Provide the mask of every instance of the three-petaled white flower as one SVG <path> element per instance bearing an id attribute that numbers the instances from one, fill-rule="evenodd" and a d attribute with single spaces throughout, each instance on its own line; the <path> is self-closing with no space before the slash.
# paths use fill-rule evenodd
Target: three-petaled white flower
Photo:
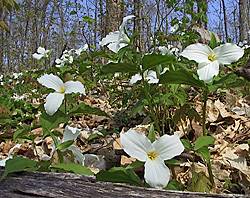
<path id="1" fill-rule="evenodd" d="M 130 41 L 130 40 L 125 31 L 125 26 L 128 20 L 129 20 L 135 17 L 134 15 L 130 15 L 123 18 L 123 21 L 119 28 L 119 31 L 110 32 L 106 37 L 101 40 L 100 45 L 103 46 L 107 45 L 108 48 L 112 51 L 116 53 L 122 48 L 128 45 Z"/>
<path id="2" fill-rule="evenodd" d="M 212 81 L 213 77 L 219 74 L 219 65 L 227 65 L 238 60 L 239 59 L 244 55 L 244 50 L 236 45 L 231 43 L 227 43 L 219 46 L 213 49 L 213 51 L 209 46 L 202 44 L 198 43 L 196 44 L 188 45 L 180 55 L 189 59 L 189 60 L 193 60 L 197 62 L 198 64 L 198 68 L 197 72 L 200 80 L 202 80 L 206 82 L 208 82 Z"/>
<path id="3" fill-rule="evenodd" d="M 81 82 L 77 81 L 68 81 L 64 83 L 63 82 L 59 77 L 52 74 L 46 74 L 38 78 L 38 82 L 44 86 L 54 89 L 55 91 L 54 93 L 50 93 L 46 98 L 46 102 L 44 105 L 45 109 L 47 114 L 52 115 L 56 112 L 61 105 L 65 96 L 65 94 L 76 93 L 86 94 L 85 93 L 85 88 L 83 84 Z"/>
<path id="4" fill-rule="evenodd" d="M 33 57 L 34 58 L 38 60 L 39 60 L 44 57 L 47 58 L 49 54 L 50 50 L 44 50 L 46 49 L 42 47 L 38 47 L 37 52 L 38 53 L 35 53 L 32 55 Z"/>
<path id="5" fill-rule="evenodd" d="M 164 160 L 168 160 L 180 154 L 184 151 L 184 147 L 180 140 L 180 138 L 176 135 L 168 136 L 170 135 L 164 135 L 157 140 L 152 143 L 150 141 L 143 133 L 139 133 L 132 129 L 130 129 L 125 133 L 121 133 L 120 140 L 124 150 L 127 154 L 145 163 L 144 165 L 145 169 L 144 173 L 144 177 L 146 181 L 150 186 L 158 188 L 163 188 L 168 184 L 170 177 L 170 172 L 169 168 L 165 165 Z"/>

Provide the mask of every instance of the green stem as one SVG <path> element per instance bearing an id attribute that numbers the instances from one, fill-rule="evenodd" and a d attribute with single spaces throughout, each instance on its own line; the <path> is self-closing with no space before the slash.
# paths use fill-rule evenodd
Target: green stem
<path id="1" fill-rule="evenodd" d="M 214 180 L 213 173 L 212 172 L 211 161 L 209 158 L 209 162 L 207 162 L 208 171 L 209 175 L 209 179 L 212 185 L 213 187 L 215 183 Z"/>
<path id="2" fill-rule="evenodd" d="M 65 93 L 64 103 L 65 107 L 65 114 L 67 114 L 67 98 Z"/>
<path id="3" fill-rule="evenodd" d="M 147 81 L 146 83 L 143 75 L 143 72 L 141 72 L 143 87 L 144 92 L 147 100 L 149 104 L 149 111 L 151 119 L 153 120 L 157 131 L 161 134 L 159 122 L 156 115 L 156 111 L 154 109 L 153 103 L 153 99 L 149 93 L 149 87 L 147 83 Z"/>
<path id="4" fill-rule="evenodd" d="M 202 122 L 203 136 L 206 136 L 207 135 L 206 124 L 206 112 L 207 104 L 208 96 L 208 92 L 207 88 L 206 88 L 203 93 L 203 100 L 202 115 Z"/>

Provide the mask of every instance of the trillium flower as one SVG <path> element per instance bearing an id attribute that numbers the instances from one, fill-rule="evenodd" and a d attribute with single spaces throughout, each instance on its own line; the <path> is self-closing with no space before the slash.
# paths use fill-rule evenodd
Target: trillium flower
<path id="1" fill-rule="evenodd" d="M 46 49 L 42 47 L 38 47 L 37 52 L 38 53 L 35 53 L 32 55 L 34 59 L 40 60 L 41 58 L 46 57 L 47 58 L 49 54 L 50 50 L 44 50 Z"/>
<path id="2" fill-rule="evenodd" d="M 123 21 L 119 28 L 119 31 L 111 32 L 104 38 L 101 40 L 100 45 L 103 46 L 107 46 L 112 51 L 116 53 L 122 48 L 128 45 L 130 41 L 130 40 L 125 31 L 125 27 L 128 21 L 129 20 L 135 17 L 134 15 L 130 15 L 123 18 Z"/>
<path id="3" fill-rule="evenodd" d="M 159 80 L 157 77 L 157 73 L 155 71 L 151 70 L 148 71 L 147 69 L 143 74 L 144 75 L 144 79 L 150 84 L 156 84 L 160 81 Z M 130 80 L 130 84 L 134 84 L 139 81 L 142 80 L 142 76 L 140 74 L 136 74 L 132 76 Z"/>
<path id="4" fill-rule="evenodd" d="M 50 93 L 46 98 L 46 102 L 44 105 L 45 109 L 47 114 L 52 115 L 58 110 L 62 103 L 65 96 L 65 94 L 76 93 L 85 94 L 85 88 L 83 84 L 81 82 L 77 81 L 68 81 L 64 83 L 59 77 L 52 74 L 46 74 L 38 78 L 38 82 L 44 86 L 48 88 L 54 89 L 55 91 L 54 93 Z"/>
<path id="5" fill-rule="evenodd" d="M 157 188 L 161 188 L 165 187 L 168 183 L 170 178 L 170 172 L 169 168 L 165 165 L 164 160 L 168 160 L 180 154 L 184 151 L 184 147 L 181 142 L 177 135 L 168 136 L 170 135 L 164 135 L 157 140 L 152 143 L 150 141 L 143 133 L 139 133 L 132 129 L 131 129 L 125 133 L 121 133 L 120 140 L 124 150 L 127 154 L 136 159 L 145 163 L 144 165 L 145 169 L 144 173 L 144 177 L 147 183 L 151 186 Z"/>
<path id="6" fill-rule="evenodd" d="M 228 43 L 221 45 L 217 47 L 212 50 L 209 46 L 203 44 L 197 43 L 198 44 L 194 44 L 187 46 L 181 54 L 181 56 L 188 58 L 189 60 L 193 60 L 197 62 L 198 64 L 198 68 L 197 72 L 200 80 L 202 80 L 206 82 L 208 82 L 212 81 L 213 77 L 219 74 L 219 65 L 227 65 L 232 63 L 236 61 L 241 58 L 244 54 L 244 50 L 236 45 L 234 44 Z"/>

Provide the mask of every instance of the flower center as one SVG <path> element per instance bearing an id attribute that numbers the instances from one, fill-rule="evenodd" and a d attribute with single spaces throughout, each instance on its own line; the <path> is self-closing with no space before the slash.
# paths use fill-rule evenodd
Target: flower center
<path id="1" fill-rule="evenodd" d="M 151 151 L 147 153 L 148 156 L 150 160 L 154 160 L 160 155 L 158 153 L 154 151 Z"/>
<path id="2" fill-rule="evenodd" d="M 216 55 L 213 53 L 211 54 L 209 54 L 208 59 L 208 60 L 213 61 L 217 60 L 216 59 Z"/>
<path id="3" fill-rule="evenodd" d="M 65 93 L 65 87 L 63 85 L 61 88 L 60 86 L 59 92 L 61 93 Z"/>

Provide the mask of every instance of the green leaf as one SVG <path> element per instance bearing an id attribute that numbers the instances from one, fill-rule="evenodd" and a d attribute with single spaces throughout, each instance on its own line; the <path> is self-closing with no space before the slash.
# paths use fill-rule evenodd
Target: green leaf
<path id="1" fill-rule="evenodd" d="M 105 181 L 117 183 L 126 183 L 139 186 L 142 186 L 142 183 L 140 179 L 135 173 L 132 169 L 128 168 L 120 167 L 114 167 L 107 171 L 103 171 L 99 172 L 96 176 L 96 179 L 99 181 Z"/>
<path id="2" fill-rule="evenodd" d="M 92 107 L 84 103 L 80 103 L 80 104 L 76 106 L 69 111 L 69 113 L 71 116 L 74 115 L 83 115 L 81 114 L 86 115 L 92 114 L 96 115 L 109 117 L 108 116 L 104 111 L 103 111 L 98 108 L 94 107 Z"/>
<path id="3" fill-rule="evenodd" d="M 94 173 L 88 168 L 79 164 L 71 163 L 61 163 L 59 164 L 55 164 L 57 165 L 49 166 L 53 169 L 58 169 L 68 172 L 72 172 L 76 174 L 85 175 L 89 176 L 90 175 L 94 175 Z"/>
<path id="4" fill-rule="evenodd" d="M 215 139 L 213 137 L 209 136 L 202 136 L 200 137 L 195 141 L 194 146 L 194 150 L 197 150 L 205 146 L 211 145 L 214 144 Z"/>
<path id="5" fill-rule="evenodd" d="M 204 161 L 205 159 L 206 163 L 209 163 L 210 161 L 210 153 L 208 147 L 205 147 L 205 146 L 201 148 L 196 151 L 203 159 Z"/>
<path id="6" fill-rule="evenodd" d="M 103 67 L 101 71 L 104 74 L 113 74 L 117 72 L 128 73 L 134 73 L 139 72 L 139 71 L 136 65 L 135 64 L 127 63 L 110 63 L 104 66 Z"/>
<path id="7" fill-rule="evenodd" d="M 208 177 L 202 172 L 196 173 L 197 172 L 192 172 L 192 181 L 191 186 L 187 189 L 194 192 L 206 192 L 208 193 L 210 191 L 212 187 L 211 182 L 210 182 Z"/>
<path id="8" fill-rule="evenodd" d="M 209 46 L 213 49 L 218 46 L 217 43 L 217 41 L 214 33 L 212 32 L 209 34 L 211 35 L 211 39 L 209 43 Z"/>
<path id="9" fill-rule="evenodd" d="M 182 69 L 179 70 L 166 72 L 165 74 L 161 75 L 160 79 L 160 83 L 163 84 L 184 84 L 193 86 L 198 87 L 204 87 L 204 83 L 203 82 L 199 80 L 194 78 L 192 73 L 186 70 Z"/>
<path id="10" fill-rule="evenodd" d="M 209 91 L 211 92 L 215 91 L 219 88 L 232 88 L 241 87 L 245 85 L 246 83 L 246 82 L 243 78 L 239 77 L 235 74 L 233 73 L 231 73 L 223 77 L 218 80 L 215 80 L 212 85 L 209 85 Z"/>
<path id="11" fill-rule="evenodd" d="M 56 149 L 61 151 L 67 148 L 73 144 L 74 142 L 74 140 L 69 140 L 67 141 L 66 141 L 57 145 Z"/>
<path id="12" fill-rule="evenodd" d="M 179 182 L 176 180 L 171 180 L 168 184 L 164 189 L 169 190 L 175 190 L 180 191 L 185 189 L 184 185 Z"/>
<path id="13" fill-rule="evenodd" d="M 151 123 L 148 135 L 149 140 L 152 142 L 154 142 L 156 138 L 155 130 L 154 129 L 154 125 L 152 124 Z"/>
<path id="14" fill-rule="evenodd" d="M 19 157 L 15 157 L 12 159 L 7 160 L 6 163 L 4 173 L 1 178 L 2 179 L 6 177 L 8 175 L 12 173 L 24 171 L 34 171 L 38 170 L 37 162 L 36 161 L 21 157 L 17 156 Z"/>
<path id="15" fill-rule="evenodd" d="M 192 148 L 192 146 L 189 140 L 187 139 L 181 139 L 182 144 L 184 145 L 185 149 L 191 150 Z"/>
<path id="16" fill-rule="evenodd" d="M 58 111 L 53 115 L 51 116 L 45 113 L 42 114 L 40 118 L 40 123 L 43 129 L 45 129 L 50 130 L 58 127 L 60 123 L 64 123 L 68 122 L 70 118 L 69 117 L 69 116 L 64 113 L 60 111 Z"/>
<path id="17" fill-rule="evenodd" d="M 174 63 L 176 59 L 175 56 L 171 55 L 152 54 L 148 54 L 150 55 L 145 55 L 142 60 L 143 70 L 145 70 L 153 67 L 160 64 L 169 64 Z"/>

